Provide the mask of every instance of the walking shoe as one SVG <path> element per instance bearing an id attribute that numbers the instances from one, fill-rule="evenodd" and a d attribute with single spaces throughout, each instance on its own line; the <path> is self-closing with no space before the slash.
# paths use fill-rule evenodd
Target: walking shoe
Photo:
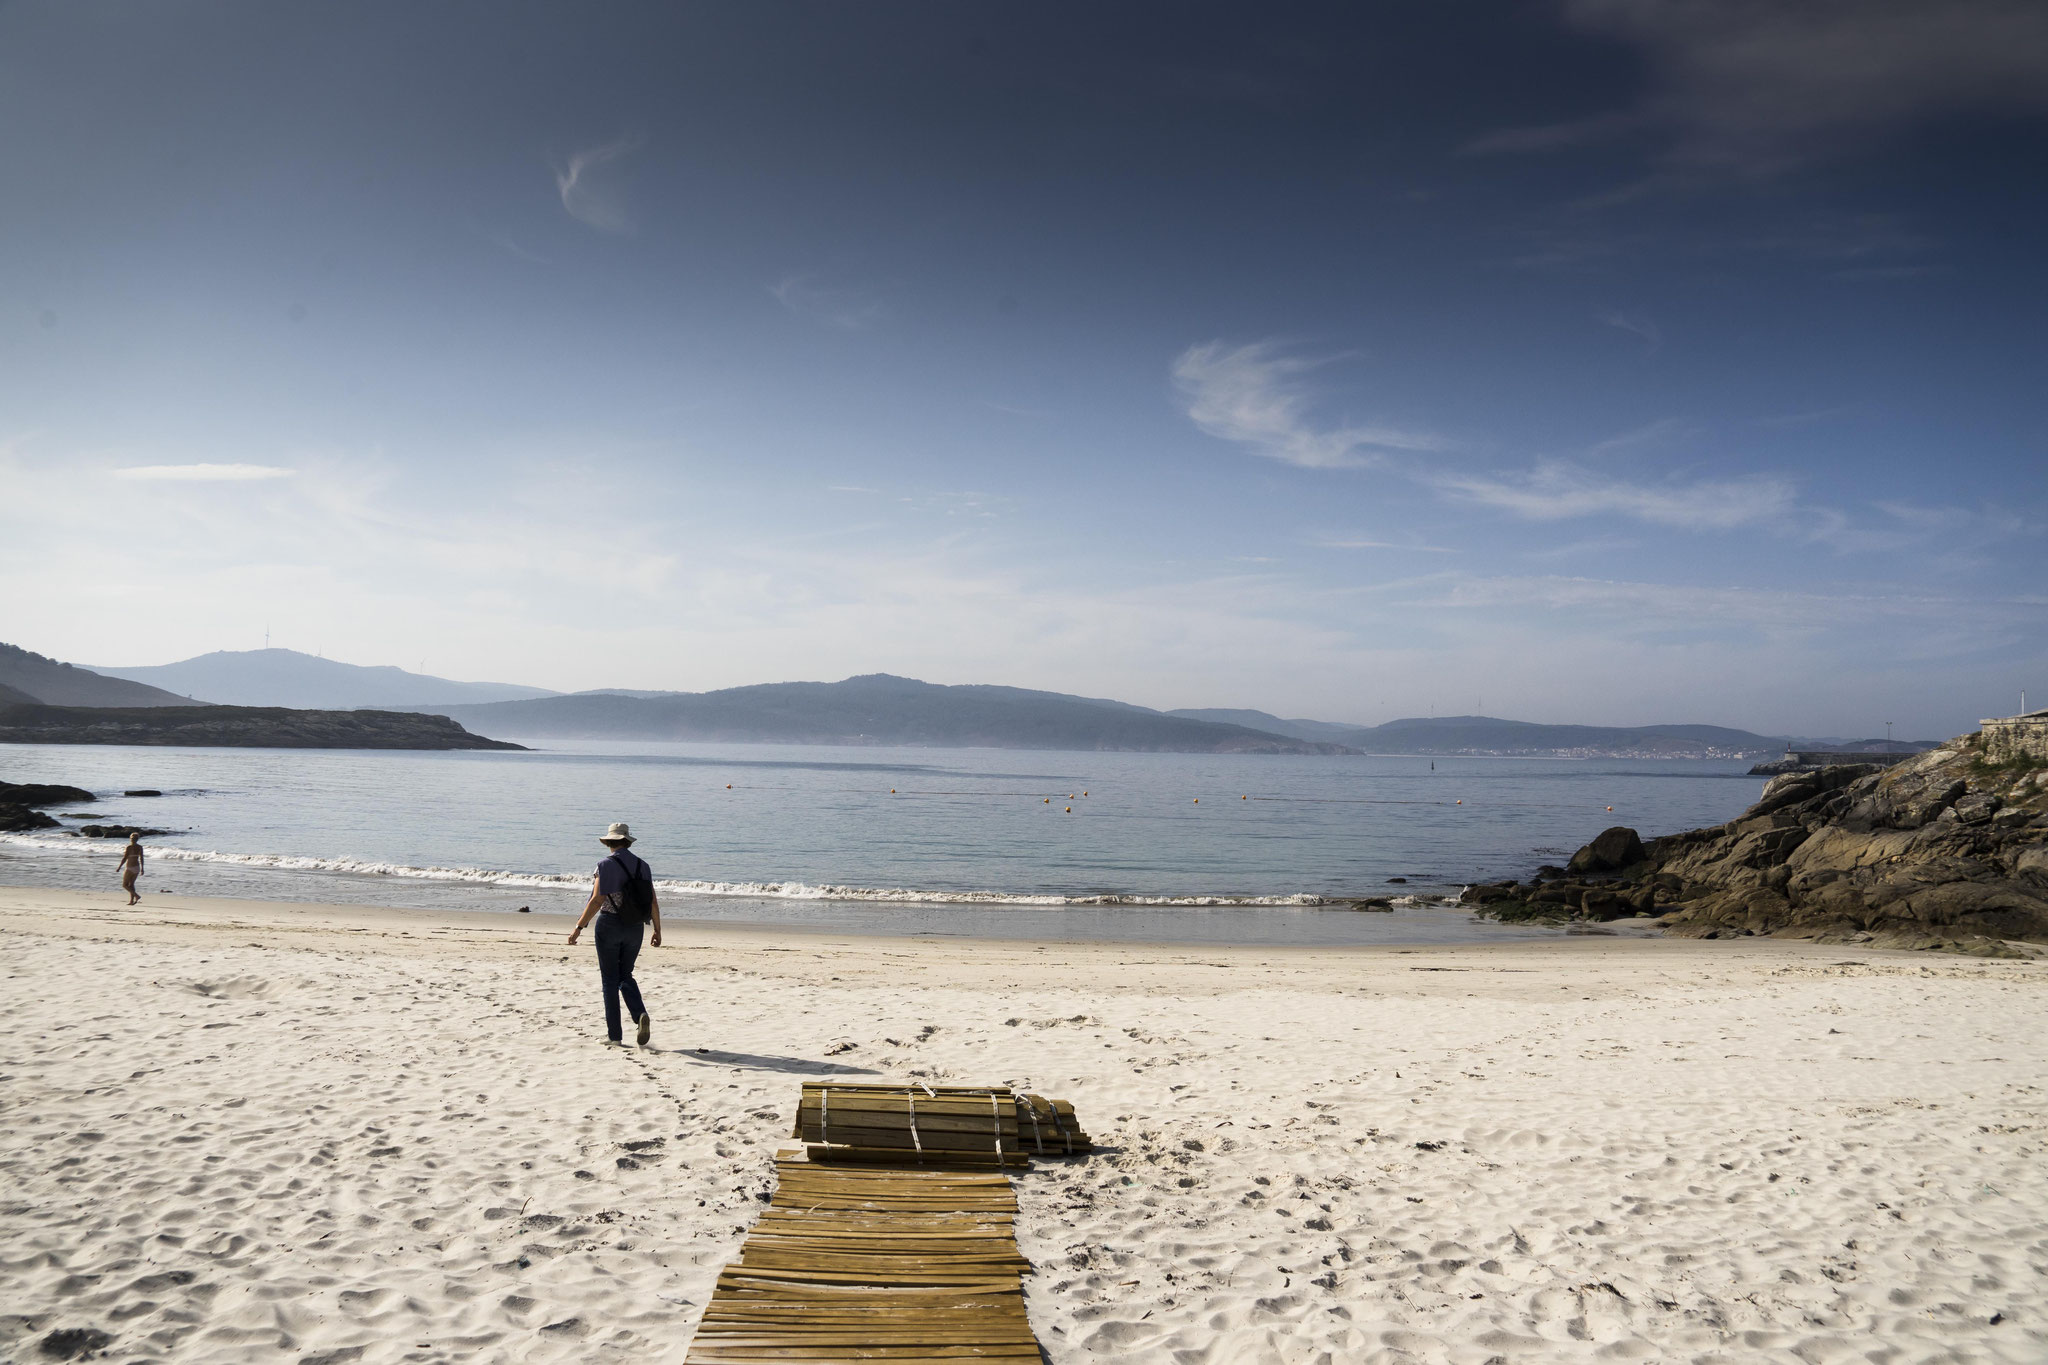
<path id="1" fill-rule="evenodd" d="M 638 1044 L 644 1048 L 648 1043 L 651 1035 L 651 1015 L 643 1012 L 637 1019 L 638 1030 L 637 1035 Z"/>

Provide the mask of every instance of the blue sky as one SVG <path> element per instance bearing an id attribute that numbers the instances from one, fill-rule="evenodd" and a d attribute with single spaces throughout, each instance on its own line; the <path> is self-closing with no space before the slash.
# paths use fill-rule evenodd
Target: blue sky
<path id="1" fill-rule="evenodd" d="M 1435 711 L 1588 722 L 1706 721 L 1801 733 L 1948 735 L 2048 687 L 2044 226 L 2048 228 L 2048 10 L 2028 3 L 1565 3 L 1554 5 L 503 5 L 9 4 L 0 16 L 0 581 L 8 641 L 75 661 L 137 665 L 273 641 L 343 659 L 553 686 L 711 687 L 874 671 L 1369 722 Z"/>

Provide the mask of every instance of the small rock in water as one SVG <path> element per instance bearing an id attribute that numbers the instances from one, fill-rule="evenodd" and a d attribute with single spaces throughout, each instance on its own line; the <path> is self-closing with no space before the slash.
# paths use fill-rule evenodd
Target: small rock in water
<path id="1" fill-rule="evenodd" d="M 530 913 L 530 907 L 523 905 L 517 908 L 517 913 Z"/>
<path id="2" fill-rule="evenodd" d="M 1409 878 L 1397 876 L 1398 877 L 1391 877 L 1387 879 L 1387 884 L 1406 884 Z"/>
<path id="3" fill-rule="evenodd" d="M 164 794 L 158 789 L 134 789 L 125 791 L 123 795 L 127 797 L 160 797 Z"/>

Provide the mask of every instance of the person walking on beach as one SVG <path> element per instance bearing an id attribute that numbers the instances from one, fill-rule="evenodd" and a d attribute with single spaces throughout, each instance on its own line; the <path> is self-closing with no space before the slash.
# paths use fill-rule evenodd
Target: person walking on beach
<path id="1" fill-rule="evenodd" d="M 643 928 L 651 923 L 651 947 L 661 947 L 662 930 L 650 866 L 629 850 L 634 838 L 627 823 L 612 823 L 600 840 L 613 853 L 598 864 L 590 897 L 567 941 L 574 946 L 584 928 L 596 917 L 594 936 L 604 997 L 608 1042 L 622 1046 L 620 998 L 637 1026 L 637 1043 L 647 1046 L 651 1033 L 651 1021 L 632 971 L 642 943 Z"/>
<path id="2" fill-rule="evenodd" d="M 131 832 L 128 843 L 121 853 L 119 868 L 122 889 L 128 893 L 130 906 L 135 905 L 140 899 L 136 884 L 144 869 L 144 850 L 139 841 L 141 835 Z"/>

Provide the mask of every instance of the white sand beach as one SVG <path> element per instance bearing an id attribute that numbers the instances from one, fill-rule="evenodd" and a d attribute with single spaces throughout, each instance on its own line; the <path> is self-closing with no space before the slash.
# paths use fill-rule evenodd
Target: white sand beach
<path id="1" fill-rule="evenodd" d="M 564 946 L 565 919 L 220 901 L 0 889 L 8 936 L 0 1043 L 0 1357 L 27 1362 L 77 1342 L 117 1360 L 240 1362 L 682 1359 L 715 1276 L 756 1215 L 801 1082 L 842 1065 L 852 1077 L 1011 1084 L 1070 1099 L 1105 1151 L 1019 1177 L 1031 1320 L 1052 1361 L 1140 1361 L 2000 1361 L 2048 1360 L 2048 961 L 1988 961 L 1770 941 L 1704 942 L 1595 937 L 1458 948 L 1296 951 L 874 939 L 670 926 L 669 945 L 641 956 L 656 1049 L 605 1049 L 591 949 Z"/>

